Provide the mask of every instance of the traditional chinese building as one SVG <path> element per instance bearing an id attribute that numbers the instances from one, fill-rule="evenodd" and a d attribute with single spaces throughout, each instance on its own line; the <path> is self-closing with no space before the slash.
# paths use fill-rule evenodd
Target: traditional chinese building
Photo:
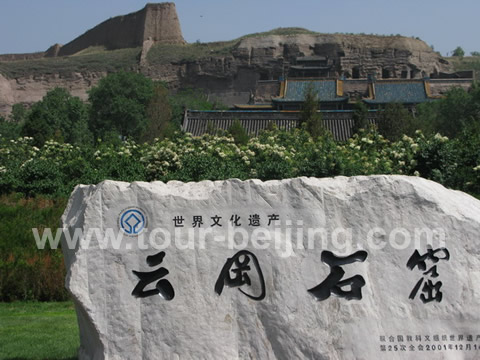
<path id="1" fill-rule="evenodd" d="M 274 124 L 278 129 L 287 130 L 291 130 L 300 126 L 300 111 L 296 110 L 292 111 L 284 110 L 219 110 L 209 111 L 187 110 L 184 117 L 183 130 L 195 136 L 200 136 L 204 134 L 218 129 L 227 131 L 237 119 L 243 127 L 250 135 L 257 135 L 263 130 L 270 128 Z M 345 141 L 352 136 L 353 118 L 353 110 L 321 110 L 324 125 L 333 135 L 336 140 L 341 141 Z M 368 113 L 368 120 L 372 123 L 376 123 L 377 114 L 378 110 L 370 110 Z"/>
<path id="2" fill-rule="evenodd" d="M 302 106 L 306 92 L 310 89 L 316 96 L 319 103 L 320 110 L 343 110 L 348 102 L 349 97 L 344 95 L 343 88 L 343 80 L 286 80 L 281 83 L 280 89 L 280 93 L 278 97 L 272 97 L 271 101 L 273 109 L 282 110 L 299 110 Z"/>
<path id="3" fill-rule="evenodd" d="M 290 79 L 278 82 L 277 88 L 270 82 L 258 82 L 255 98 L 256 104 L 240 105 L 234 107 L 241 110 L 260 108 L 264 110 L 268 108 L 275 110 L 301 110 L 306 91 L 311 88 L 319 103 L 319 110 L 351 110 L 356 102 L 363 101 L 370 109 L 376 109 L 389 103 L 401 103 L 410 108 L 418 104 L 440 98 L 449 88 L 458 87 L 469 89 L 472 83 L 473 79 L 421 79 L 377 80 L 373 77 L 366 79 Z M 278 95 L 272 94 L 271 91 L 276 91 Z"/>
<path id="4" fill-rule="evenodd" d="M 326 56 L 304 56 L 302 57 L 297 57 L 295 64 L 288 67 L 288 74 L 290 78 L 300 77 L 301 78 L 327 78 L 332 76 L 335 77 L 337 73 L 335 67 L 336 63 L 335 59 L 332 59 Z"/>
<path id="5" fill-rule="evenodd" d="M 217 129 L 228 130 L 235 120 L 239 120 L 249 134 L 254 135 L 274 124 L 281 129 L 289 130 L 299 126 L 300 113 L 306 92 L 310 89 L 316 96 L 325 127 L 332 132 L 334 138 L 342 142 L 352 136 L 354 105 L 358 102 L 362 102 L 370 109 L 368 118 L 371 123 L 376 123 L 377 112 L 389 103 L 400 103 L 412 111 L 419 104 L 441 98 L 451 87 L 458 87 L 468 90 L 473 82 L 474 78 L 463 78 L 451 75 L 435 79 L 428 78 L 420 79 L 384 79 L 378 80 L 374 75 L 364 79 L 327 78 L 317 79 L 295 78 L 281 79 L 277 81 L 258 81 L 255 89 L 248 104 L 236 104 L 232 110 L 226 111 L 198 111 L 190 110 L 186 111 L 183 126 L 184 130 L 198 136 L 203 134 L 210 129 Z M 305 66 L 304 70 L 308 72 L 317 66 Z"/>

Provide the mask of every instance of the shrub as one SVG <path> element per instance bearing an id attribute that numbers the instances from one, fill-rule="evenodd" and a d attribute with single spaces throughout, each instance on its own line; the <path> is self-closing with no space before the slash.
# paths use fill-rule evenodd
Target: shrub
<path id="1" fill-rule="evenodd" d="M 381 134 L 388 139 L 392 141 L 395 141 L 399 139 L 405 134 L 411 134 L 413 121 L 412 117 L 408 110 L 404 108 L 403 104 L 395 103 L 391 103 L 386 105 L 384 109 L 380 112 L 378 120 L 378 129 Z"/>
<path id="2" fill-rule="evenodd" d="M 59 88 L 55 88 L 47 93 L 42 100 L 34 104 L 29 112 L 22 130 L 22 135 L 33 137 L 35 145 L 41 146 L 48 140 L 54 139 L 62 142 L 64 141 L 73 144 L 84 144 L 91 141 L 91 135 L 88 129 L 87 119 L 88 119 L 86 106 L 79 98 L 71 96 L 65 89 Z"/>
<path id="3" fill-rule="evenodd" d="M 354 134 L 359 133 L 360 129 L 364 129 L 365 130 L 369 128 L 368 113 L 368 109 L 366 105 L 362 102 L 360 101 L 355 104 L 353 118 L 354 125 L 352 129 L 352 133 Z"/>
<path id="4" fill-rule="evenodd" d="M 0 301 L 29 300 L 38 300 L 47 301 L 64 300 L 69 297 L 64 286 L 65 272 L 61 250 L 59 249 L 54 250 L 47 248 L 43 250 L 38 250 L 32 235 L 32 228 L 36 227 L 41 229 L 46 227 L 55 228 L 59 227 L 59 219 L 66 204 L 66 199 L 62 198 L 55 200 L 51 200 L 41 197 L 34 199 L 26 199 L 20 194 L 0 197 L 0 245 Z"/>
<path id="5" fill-rule="evenodd" d="M 237 145 L 246 145 L 248 142 L 249 138 L 248 134 L 244 128 L 239 120 L 235 120 L 228 130 L 228 133 L 232 136 L 234 140 Z"/>
<path id="6" fill-rule="evenodd" d="M 465 54 L 465 52 L 462 47 L 459 46 L 455 48 L 452 53 L 452 56 L 459 57 L 463 57 Z"/>
<path id="7" fill-rule="evenodd" d="M 21 125 L 12 121 L 8 121 L 6 120 L 2 117 L 0 117 L 0 133 L 5 139 L 9 140 L 18 138 L 20 136 L 21 126 Z"/>
<path id="8" fill-rule="evenodd" d="M 127 72 L 122 71 L 120 72 L 112 73 L 101 79 L 96 87 L 89 90 L 89 101 L 91 105 L 89 125 L 91 130 L 96 138 L 105 138 L 106 134 L 114 129 L 121 137 L 139 140 L 146 130 L 148 122 L 147 111 L 147 107 L 154 94 L 154 85 L 152 80 L 139 73 Z"/>
<path id="9" fill-rule="evenodd" d="M 263 180 L 302 176 L 313 176 L 322 177 L 340 175 L 350 176 L 376 174 L 418 174 L 454 188 L 470 191 L 477 189 L 480 141 L 473 124 L 469 131 L 464 131 L 461 138 L 451 140 L 439 135 L 425 135 L 421 132 L 400 136 L 394 141 L 389 140 L 374 127 L 362 129 L 345 143 L 335 142 L 330 134 L 324 134 L 314 139 L 306 129 L 296 129 L 290 132 L 277 130 L 265 131 L 255 138 L 239 140 L 230 135 L 205 135 L 200 137 L 174 132 L 171 138 L 154 139 L 152 143 L 138 144 L 132 141 L 118 141 L 114 143 L 97 142 L 95 146 L 86 145 L 81 147 L 49 140 L 40 148 L 33 146 L 31 138 L 21 138 L 9 141 L 0 137 L 0 193 L 21 192 L 29 196 L 45 195 L 54 196 L 68 196 L 77 183 L 97 183 L 105 179 L 128 181 L 178 180 L 182 181 L 215 180 L 235 177 L 240 179 L 259 178 Z"/>
<path id="10" fill-rule="evenodd" d="M 317 138 L 320 136 L 324 135 L 326 131 L 323 125 L 323 122 L 321 114 L 318 110 L 319 106 L 317 95 L 311 85 L 306 88 L 304 96 L 300 118 L 300 122 L 302 126 L 306 129 L 313 138 Z"/>

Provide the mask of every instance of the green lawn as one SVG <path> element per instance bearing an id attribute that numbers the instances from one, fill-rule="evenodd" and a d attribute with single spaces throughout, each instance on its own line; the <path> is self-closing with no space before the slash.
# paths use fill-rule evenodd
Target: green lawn
<path id="1" fill-rule="evenodd" d="M 0 303 L 0 359 L 6 359 L 65 360 L 75 359 L 79 343 L 78 327 L 74 307 L 71 302 L 51 302 L 47 303 L 35 302 L 14 302 L 12 303 Z"/>

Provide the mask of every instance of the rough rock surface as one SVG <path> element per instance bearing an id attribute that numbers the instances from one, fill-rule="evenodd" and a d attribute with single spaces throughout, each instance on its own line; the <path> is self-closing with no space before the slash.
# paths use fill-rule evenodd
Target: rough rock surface
<path id="1" fill-rule="evenodd" d="M 352 67 L 358 67 L 360 76 L 364 78 L 369 74 L 375 72 L 380 77 L 384 68 L 391 70 L 390 76 L 400 78 L 402 70 L 413 70 L 418 78 L 422 77 L 422 71 L 427 75 L 448 67 L 445 61 L 424 42 L 420 40 L 399 36 L 350 35 L 344 34 L 320 34 L 316 35 L 302 34 L 300 35 L 253 37 L 243 39 L 236 50 L 236 56 L 242 55 L 248 58 L 253 63 L 261 61 L 263 57 L 284 58 L 288 61 L 294 61 L 296 57 L 318 55 L 337 60 L 337 70 L 340 75 L 352 75 Z"/>
<path id="2" fill-rule="evenodd" d="M 215 98 L 228 105 L 248 102 L 250 95 L 255 89 L 258 80 L 276 80 L 284 74 L 286 63 L 294 64 L 297 57 L 312 56 L 325 56 L 335 61 L 335 71 L 338 76 L 352 76 L 355 67 L 359 76 L 365 78 L 368 74 L 376 72 L 379 79 L 385 69 L 391 78 L 401 78 L 403 72 L 409 77 L 420 78 L 435 73 L 452 71 L 451 65 L 435 52 L 423 41 L 399 36 L 344 35 L 338 34 L 327 34 L 311 35 L 307 34 L 248 37 L 240 40 L 226 56 L 212 56 L 199 59 L 152 65 L 146 61 L 147 52 L 151 45 L 160 41 L 152 34 L 131 44 L 143 44 L 143 50 L 139 62 L 140 72 L 154 79 L 167 82 L 172 89 L 191 86 L 203 89 Z M 9 91 L 0 93 L 0 116 L 8 114 L 15 101 L 30 104 L 36 101 L 56 86 L 76 89 L 81 98 L 86 98 L 86 92 L 96 82 L 90 82 L 90 77 L 96 77 L 98 73 L 82 72 L 63 78 L 61 82 L 51 81 L 60 75 L 26 76 L 13 79 L 0 78 L 0 88 L 5 86 L 6 81 L 13 83 Z M 176 17 L 163 8 L 158 11 L 148 6 L 147 29 L 160 29 L 155 22 L 162 22 L 165 16 Z M 75 52 L 95 43 L 94 34 L 104 28 L 102 24 L 72 42 L 75 47 Z M 71 46 L 67 46 L 54 50 L 60 53 Z M 166 38 L 173 36 L 167 31 L 162 30 Z M 22 59 L 27 55 L 21 54 L 18 59 Z M 76 79 L 79 73 L 82 79 Z M 15 83 L 23 84 L 20 88 Z M 123 32 L 113 31 L 119 34 Z M 161 16 L 156 13 L 165 14 Z"/>
<path id="3" fill-rule="evenodd" d="M 103 235 L 110 227 L 116 235 L 125 224 L 121 217 L 133 208 L 144 215 L 143 224 L 135 223 L 130 230 L 145 227 L 137 236 L 124 236 L 119 250 L 93 239 L 86 250 L 86 236 L 71 251 L 67 247 L 67 237 L 62 239 L 67 269 L 66 285 L 75 300 L 81 336 L 79 359 L 384 359 L 479 359 L 480 334 L 478 309 L 480 305 L 480 201 L 425 179 L 400 176 L 371 176 L 373 177 L 301 178 L 269 182 L 235 180 L 184 184 L 179 182 L 129 183 L 107 181 L 95 186 L 78 186 L 72 195 L 62 220 L 69 232 L 98 228 Z M 261 302 L 247 298 L 239 289 L 256 296 L 261 292 L 260 279 L 251 260 L 251 286 L 224 288 L 220 296 L 215 291 L 215 285 L 224 264 L 240 250 L 220 237 L 226 234 L 231 215 L 241 216 L 237 227 L 252 235 L 256 227 L 249 226 L 248 219 L 251 214 L 259 214 L 262 228 L 278 240 L 249 242 L 246 248 L 257 257 L 265 282 L 265 297 Z M 345 272 L 343 280 L 359 274 L 364 280 L 361 300 L 350 300 L 334 295 L 320 302 L 306 290 L 318 285 L 329 276 L 330 268 L 320 259 L 325 250 L 345 256 L 361 250 L 367 251 L 367 258 L 341 267 Z M 162 278 L 168 280 L 176 293 L 172 301 L 167 301 L 156 295 L 139 299 L 131 295 L 139 280 L 132 271 L 150 272 L 164 266 L 170 273 Z M 179 235 L 182 244 L 166 247 L 163 262 L 154 266 L 147 265 L 146 258 L 159 252 L 159 248 L 138 249 L 138 237 L 149 238 L 157 227 Z M 429 270 L 434 264 L 437 273 L 424 274 L 419 265 L 410 270 L 406 265 L 416 249 L 420 255 L 428 254 L 426 238 L 405 245 L 405 235 L 399 235 L 398 227 L 412 234 L 417 229 L 436 229 L 432 238 L 432 256 L 423 258 Z M 187 233 L 199 230 L 192 226 L 192 216 L 203 216 L 203 229 L 210 228 L 214 216 L 220 216 L 223 227 L 216 226 L 206 238 L 204 249 L 196 238 L 193 249 L 182 249 L 188 242 Z M 416 283 L 423 278 L 425 283 L 441 281 L 442 300 L 422 303 L 421 295 L 428 297 L 428 291 L 420 289 L 412 301 L 409 296 Z M 297 242 L 308 248 L 307 228 L 324 229 L 323 236 L 317 236 L 313 249 L 302 249 Z M 184 228 L 174 228 L 173 217 L 184 216 Z M 287 227 L 291 229 L 293 248 L 289 257 Z M 377 230 L 370 244 L 368 233 L 372 228 L 383 228 L 384 235 Z M 267 225 L 268 215 L 279 215 L 277 224 Z M 165 233 L 157 232 L 157 246 L 164 244 Z M 230 237 L 232 244 L 241 245 L 238 234 Z M 350 229 L 352 237 L 343 232 L 333 232 L 339 228 Z M 156 278 L 145 290 L 155 289 Z M 296 230 L 303 227 L 303 235 Z"/>
<path id="4" fill-rule="evenodd" d="M 194 86 L 204 89 L 225 103 L 230 104 L 229 98 L 235 93 L 244 93 L 244 102 L 248 101 L 250 91 L 254 90 L 258 80 L 276 80 L 288 71 L 288 64 L 295 64 L 296 58 L 308 56 L 325 56 L 334 61 L 335 66 L 333 75 L 351 77 L 355 70 L 361 78 L 365 78 L 370 74 L 376 73 L 378 78 L 382 78 L 383 71 L 388 71 L 389 77 L 399 79 L 405 74 L 410 78 L 421 78 L 442 72 L 452 72 L 451 65 L 421 40 L 397 36 L 322 34 L 317 35 L 299 34 L 297 35 L 274 35 L 244 38 L 236 45 L 228 56 L 214 56 L 193 61 L 184 61 L 177 63 L 142 67 L 142 72 L 150 77 L 168 82 L 173 86 Z"/>
<path id="5" fill-rule="evenodd" d="M 69 91 L 71 95 L 76 96 L 85 101 L 88 99 L 87 90 L 96 85 L 101 78 L 107 75 L 105 72 L 96 73 L 93 72 L 89 73 L 72 73 L 62 77 L 58 74 L 52 74 L 37 76 L 31 76 L 14 79 L 8 79 L 0 73 L 0 116 L 7 116 L 11 111 L 13 105 L 19 103 L 30 105 L 42 99 L 48 91 L 52 90 L 57 87 L 65 88 Z"/>

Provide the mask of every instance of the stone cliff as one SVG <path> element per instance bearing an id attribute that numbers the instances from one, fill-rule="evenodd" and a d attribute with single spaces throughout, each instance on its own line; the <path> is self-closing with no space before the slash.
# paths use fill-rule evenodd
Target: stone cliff
<path id="1" fill-rule="evenodd" d="M 329 76 L 352 78 L 352 77 L 365 78 L 370 74 L 375 74 L 379 78 L 421 78 L 452 70 L 450 64 L 434 51 L 424 42 L 420 40 L 398 36 L 352 35 L 334 34 L 297 34 L 295 35 L 273 35 L 243 38 L 234 45 L 228 55 L 218 56 L 213 55 L 193 60 L 181 60 L 167 63 L 142 66 L 142 71 L 150 77 L 166 81 L 176 87 L 193 86 L 205 89 L 213 96 L 228 104 L 248 101 L 249 93 L 253 91 L 258 80 L 273 80 L 286 75 L 290 66 L 299 59 L 313 57 L 322 57 L 328 60 L 334 70 Z"/>
<path id="2" fill-rule="evenodd" d="M 0 116 L 6 116 L 11 112 L 11 108 L 14 104 L 21 103 L 28 106 L 42 99 L 48 91 L 58 87 L 67 89 L 73 96 L 77 96 L 83 100 L 87 100 L 87 90 L 94 86 L 102 77 L 106 76 L 106 73 L 72 73 L 67 76 L 61 76 L 58 74 L 49 74 L 38 76 L 27 76 L 19 78 L 11 79 L 5 77 L 0 74 Z"/>
<path id="3" fill-rule="evenodd" d="M 96 62 L 100 64 L 113 49 L 138 48 L 138 56 L 130 58 L 122 68 L 141 72 L 154 79 L 166 81 L 172 89 L 191 86 L 205 89 L 212 98 L 217 98 L 228 105 L 247 102 L 258 80 L 277 79 L 288 74 L 290 68 L 306 58 L 321 58 L 329 68 L 329 77 L 364 78 L 373 73 L 379 78 L 421 78 L 452 70 L 450 64 L 421 40 L 397 36 L 352 35 L 340 34 L 320 34 L 301 29 L 279 29 L 263 34 L 248 36 L 229 42 L 220 43 L 186 44 L 183 39 L 179 22 L 173 2 L 157 4 L 147 4 L 145 8 L 135 13 L 110 19 L 97 26 L 71 42 L 63 46 L 56 44 L 43 54 L 0 55 L 0 115 L 7 115 L 14 103 L 24 103 L 28 105 L 40 99 L 49 90 L 55 87 L 63 87 L 85 100 L 87 90 L 113 68 L 105 66 L 89 67 L 92 54 L 90 49 L 103 49 Z M 112 61 L 118 61 L 112 54 Z"/>

